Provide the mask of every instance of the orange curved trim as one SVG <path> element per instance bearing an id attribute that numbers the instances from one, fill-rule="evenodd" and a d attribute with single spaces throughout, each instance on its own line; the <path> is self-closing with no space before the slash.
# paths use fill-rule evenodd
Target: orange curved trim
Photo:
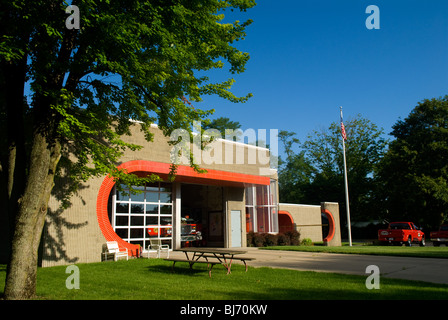
<path id="1" fill-rule="evenodd" d="M 292 216 L 288 211 L 280 210 L 277 212 L 280 214 L 284 214 L 288 216 L 290 219 L 292 224 L 293 222 L 294 224 L 294 220 Z"/>
<path id="2" fill-rule="evenodd" d="M 278 216 L 278 224 L 279 232 L 281 233 L 295 230 L 294 225 L 294 220 L 292 216 L 288 211 L 280 210 L 279 209 Z"/>
<path id="3" fill-rule="evenodd" d="M 131 244 L 125 241 L 115 233 L 109 220 L 107 207 L 110 194 L 115 183 L 113 178 L 108 176 L 104 180 L 100 187 L 97 199 L 97 217 L 99 226 L 107 242 L 108 241 L 117 241 L 120 247 L 124 247 L 128 249 L 129 256 L 136 255 L 137 251 L 140 247 L 137 245 Z"/>
<path id="4" fill-rule="evenodd" d="M 321 210 L 321 212 L 325 214 L 327 217 L 329 221 L 329 232 L 327 236 L 323 241 L 326 242 L 328 242 L 332 240 L 334 236 L 335 232 L 335 222 L 333 217 L 330 211 L 326 209 Z"/>
<path id="5" fill-rule="evenodd" d="M 269 185 L 271 181 L 269 177 L 213 170 L 207 170 L 207 173 L 198 173 L 192 168 L 188 166 L 179 166 L 177 170 L 176 181 L 207 184 L 233 186 L 243 186 L 247 184 Z M 131 244 L 125 241 L 118 236 L 113 229 L 109 220 L 107 207 L 110 194 L 115 184 L 114 180 L 111 176 L 107 176 L 103 181 L 100 187 L 97 198 L 97 220 L 102 233 L 107 241 L 117 241 L 120 247 L 127 247 L 130 255 L 137 255 L 138 245 Z M 157 174 L 164 178 L 171 172 L 170 164 L 143 160 L 133 160 L 119 165 L 117 169 L 125 169 L 128 173 L 137 172 L 145 172 Z"/>

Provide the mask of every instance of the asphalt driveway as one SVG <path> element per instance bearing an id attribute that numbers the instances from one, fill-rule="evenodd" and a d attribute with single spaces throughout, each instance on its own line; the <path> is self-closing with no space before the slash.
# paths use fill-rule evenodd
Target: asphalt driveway
<path id="1" fill-rule="evenodd" d="M 247 264 L 254 267 L 266 266 L 264 267 L 281 268 L 321 272 L 329 272 L 346 274 L 369 275 L 366 271 L 367 266 L 372 265 L 376 265 L 379 269 L 382 277 L 395 278 L 431 282 L 435 283 L 448 284 L 448 259 L 421 258 L 407 257 L 380 256 L 364 255 L 319 253 L 300 252 L 292 251 L 263 250 L 256 248 L 243 248 L 248 251 L 246 255 L 257 259 Z"/>

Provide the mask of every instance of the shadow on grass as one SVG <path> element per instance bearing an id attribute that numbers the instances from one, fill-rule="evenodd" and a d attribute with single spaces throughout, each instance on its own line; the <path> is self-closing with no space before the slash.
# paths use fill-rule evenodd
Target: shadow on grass
<path id="1" fill-rule="evenodd" d="M 205 266 L 200 266 L 198 265 L 191 268 L 190 267 L 187 263 L 176 263 L 173 269 L 173 264 L 169 265 L 151 265 L 146 267 L 148 271 L 153 272 L 161 273 L 167 275 L 165 274 L 190 275 L 195 275 L 201 273 L 206 273 L 208 277 L 208 271 Z M 212 273 L 213 275 L 213 271 L 212 269 Z"/>

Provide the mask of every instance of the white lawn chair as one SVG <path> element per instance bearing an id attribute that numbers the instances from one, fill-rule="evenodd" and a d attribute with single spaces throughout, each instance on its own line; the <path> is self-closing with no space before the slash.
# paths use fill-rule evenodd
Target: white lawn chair
<path id="1" fill-rule="evenodd" d="M 117 261 L 119 257 L 126 257 L 126 260 L 128 260 L 128 249 L 126 248 L 119 248 L 117 241 L 108 241 L 105 248 L 104 252 L 105 260 L 107 260 L 108 255 L 112 255 L 114 256 L 114 260 Z"/>
<path id="2" fill-rule="evenodd" d="M 150 244 L 148 247 L 148 259 L 149 257 L 149 252 L 154 251 L 152 252 L 156 251 L 157 253 L 157 258 L 160 258 L 160 253 L 162 252 L 166 252 L 167 254 L 167 258 L 169 258 L 169 245 L 166 245 L 162 244 L 161 239 L 150 239 Z"/>
<path id="3" fill-rule="evenodd" d="M 147 258 L 150 259 L 150 254 L 152 253 L 156 253 L 156 255 L 158 251 L 153 249 L 151 249 L 151 245 L 148 245 L 147 250 L 145 250 L 142 252 L 142 256 L 145 256 L 145 254 Z"/>

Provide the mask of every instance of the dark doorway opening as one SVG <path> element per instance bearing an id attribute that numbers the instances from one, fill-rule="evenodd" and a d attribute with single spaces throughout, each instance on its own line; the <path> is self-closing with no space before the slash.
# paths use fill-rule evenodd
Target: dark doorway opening
<path id="1" fill-rule="evenodd" d="M 181 247 L 195 246 L 224 247 L 224 224 L 223 187 L 217 186 L 200 185 L 194 184 L 182 184 L 181 189 L 181 224 L 182 228 L 181 237 Z"/>

